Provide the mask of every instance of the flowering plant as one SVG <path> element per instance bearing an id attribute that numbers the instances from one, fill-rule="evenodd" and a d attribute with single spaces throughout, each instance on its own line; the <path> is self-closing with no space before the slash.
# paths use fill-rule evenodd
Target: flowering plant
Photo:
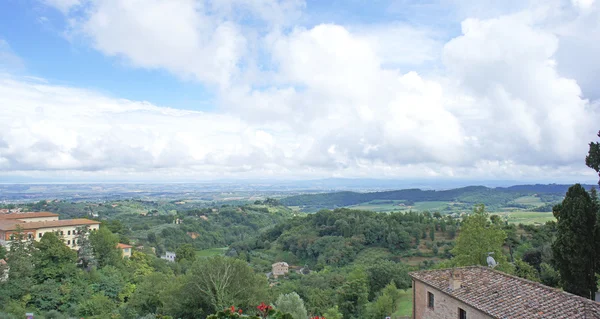
<path id="1" fill-rule="evenodd" d="M 252 316 L 248 315 L 244 315 L 242 309 L 236 309 L 234 305 L 224 310 L 211 315 L 206 318 L 209 319 L 235 319 L 239 318 L 256 319 L 294 319 L 291 315 L 274 310 L 272 306 L 268 305 L 263 302 L 257 308 L 258 312 L 258 316 L 254 315 Z"/>

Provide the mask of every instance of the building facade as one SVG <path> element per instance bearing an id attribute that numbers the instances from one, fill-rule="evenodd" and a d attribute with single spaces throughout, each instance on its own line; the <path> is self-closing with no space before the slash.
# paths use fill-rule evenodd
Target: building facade
<path id="1" fill-rule="evenodd" d="M 489 319 L 493 318 L 502 319 L 506 318 L 517 319 L 561 319 L 600 319 L 600 303 L 564 292 L 544 285 L 500 272 L 487 267 L 473 266 L 460 268 L 432 270 L 409 273 L 413 280 L 413 319 Z"/>
<path id="2" fill-rule="evenodd" d="M 167 251 L 164 256 L 159 257 L 170 262 L 175 262 L 176 260 L 176 254 L 175 252 L 171 252 Z"/>
<path id="3" fill-rule="evenodd" d="M 20 213 L 0 215 L 0 245 L 9 248 L 12 241 L 16 239 L 17 234 L 20 230 L 26 239 L 31 239 L 37 241 L 41 240 L 44 234 L 48 232 L 53 232 L 59 235 L 63 240 L 67 246 L 73 249 L 78 249 L 79 247 L 76 242 L 77 235 L 81 227 L 88 227 L 91 231 L 99 229 L 100 222 L 87 219 L 78 219 L 60 220 L 57 214 L 46 212 L 33 212 L 29 213 Z"/>
<path id="4" fill-rule="evenodd" d="M 130 258 L 132 254 L 132 246 L 130 245 L 125 244 L 121 243 L 118 243 L 117 246 L 118 249 L 122 251 L 122 257 L 125 258 L 125 257 Z"/>
<path id="5" fill-rule="evenodd" d="M 284 276 L 288 274 L 289 270 L 289 265 L 285 262 L 278 262 L 273 264 L 272 265 L 272 274 L 274 278 L 276 278 L 280 276 Z"/>

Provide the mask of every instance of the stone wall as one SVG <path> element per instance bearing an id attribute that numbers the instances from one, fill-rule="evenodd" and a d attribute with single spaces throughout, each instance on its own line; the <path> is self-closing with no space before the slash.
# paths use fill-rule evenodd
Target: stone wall
<path id="1" fill-rule="evenodd" d="M 466 311 L 467 319 L 491 319 L 494 318 L 461 302 L 443 292 L 436 289 L 417 280 L 413 280 L 413 286 L 414 298 L 413 305 L 414 319 L 459 319 L 459 307 Z M 434 307 L 429 309 L 428 305 L 428 291 L 434 294 Z"/>

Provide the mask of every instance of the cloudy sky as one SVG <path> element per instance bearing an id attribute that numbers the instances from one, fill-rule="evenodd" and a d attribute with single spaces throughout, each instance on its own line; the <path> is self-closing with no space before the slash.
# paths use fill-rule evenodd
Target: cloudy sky
<path id="1" fill-rule="evenodd" d="M 334 177 L 417 178 L 595 182 L 595 173 L 583 164 L 588 145 L 600 128 L 600 0 L 330 0 L 3 0 L 0 4 L 0 178 L 164 180 L 239 178 L 305 179 Z"/>

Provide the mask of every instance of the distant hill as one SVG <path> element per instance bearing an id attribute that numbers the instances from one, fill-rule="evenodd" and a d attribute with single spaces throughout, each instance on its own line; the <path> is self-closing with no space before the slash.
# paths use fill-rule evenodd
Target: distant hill
<path id="1" fill-rule="evenodd" d="M 282 199 L 281 203 L 288 206 L 299 206 L 311 210 L 325 208 L 330 209 L 361 204 L 377 200 L 401 200 L 409 202 L 437 201 L 458 202 L 469 204 L 504 205 L 520 197 L 526 196 L 537 195 L 543 198 L 542 202 L 550 202 L 555 201 L 563 196 L 571 185 L 563 185 L 553 184 L 545 185 L 538 184 L 534 185 L 519 185 L 507 187 L 490 188 L 483 186 L 471 186 L 447 190 L 433 190 L 407 189 L 391 191 L 361 193 L 348 191 L 342 192 L 307 194 L 292 196 Z M 595 185 L 583 185 L 589 189 Z"/>

